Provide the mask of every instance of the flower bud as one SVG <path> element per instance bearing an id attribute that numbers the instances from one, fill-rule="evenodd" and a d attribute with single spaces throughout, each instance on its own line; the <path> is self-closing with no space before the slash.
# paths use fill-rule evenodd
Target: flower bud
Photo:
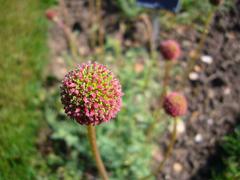
<path id="1" fill-rule="evenodd" d="M 48 9 L 47 11 L 46 9 L 45 15 L 48 20 L 53 21 L 57 16 L 57 15 L 56 11 L 52 10 L 53 9 Z"/>
<path id="2" fill-rule="evenodd" d="M 187 101 L 185 97 L 181 94 L 176 92 L 173 92 L 169 94 L 165 97 L 163 104 L 164 109 L 166 113 L 173 117 L 176 117 L 185 115 L 187 111 Z"/>
<path id="3" fill-rule="evenodd" d="M 175 61 L 180 57 L 181 53 L 180 45 L 174 40 L 165 40 L 167 41 L 163 41 L 160 45 L 160 50 L 162 54 L 162 55 L 166 60 L 170 60 Z"/>

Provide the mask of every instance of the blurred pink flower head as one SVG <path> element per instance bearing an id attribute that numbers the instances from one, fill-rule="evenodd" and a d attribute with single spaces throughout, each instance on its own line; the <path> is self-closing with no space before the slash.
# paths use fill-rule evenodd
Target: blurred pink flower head
<path id="1" fill-rule="evenodd" d="M 181 55 L 181 49 L 179 43 L 174 40 L 167 40 L 163 41 L 160 45 L 160 50 L 162 54 L 163 57 L 167 60 L 176 61 Z"/>
<path id="2" fill-rule="evenodd" d="M 80 64 L 75 70 L 69 72 L 65 77 L 62 82 L 61 89 L 61 100 L 65 110 L 66 114 L 70 117 L 76 120 L 79 124 L 84 125 L 97 125 L 103 122 L 107 122 L 111 119 L 115 117 L 118 112 L 119 112 L 122 105 L 122 97 L 123 95 L 120 82 L 113 74 L 112 72 L 103 65 L 96 63 L 89 63 Z"/>
<path id="3" fill-rule="evenodd" d="M 48 20 L 53 21 L 57 16 L 57 12 L 56 11 L 52 9 L 48 9 L 47 11 L 46 9 L 45 15 Z"/>
<path id="4" fill-rule="evenodd" d="M 185 97 L 181 94 L 177 92 L 172 92 L 165 97 L 163 105 L 165 112 L 171 116 L 174 117 L 182 116 L 186 114 L 188 105 L 187 106 L 187 101 Z"/>

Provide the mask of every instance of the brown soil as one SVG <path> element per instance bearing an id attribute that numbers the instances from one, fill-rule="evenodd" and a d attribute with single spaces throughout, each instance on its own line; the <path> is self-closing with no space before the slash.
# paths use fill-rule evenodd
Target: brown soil
<path id="1" fill-rule="evenodd" d="M 158 179 L 183 180 L 205 180 L 210 178 L 211 172 L 211 167 L 219 163 L 220 159 L 218 159 L 218 144 L 220 143 L 223 136 L 231 132 L 236 124 L 240 122 L 240 63 L 240 8 L 240 1 L 237 0 L 236 7 L 229 12 L 218 12 L 214 20 L 211 31 L 203 51 L 203 55 L 210 55 L 213 59 L 213 64 L 202 63 L 199 59 L 198 64 L 195 69 L 200 78 L 194 81 L 189 81 L 189 86 L 184 90 L 188 98 L 190 115 L 187 119 L 186 126 L 186 133 L 179 137 L 175 146 L 173 155 L 165 166 L 163 173 L 158 176 Z M 163 146 L 166 146 L 168 137 L 165 135 L 164 141 L 159 143 Z M 195 36 L 194 39 L 189 39 L 195 44 L 198 40 L 198 36 Z M 186 40 L 189 37 L 182 37 Z"/>

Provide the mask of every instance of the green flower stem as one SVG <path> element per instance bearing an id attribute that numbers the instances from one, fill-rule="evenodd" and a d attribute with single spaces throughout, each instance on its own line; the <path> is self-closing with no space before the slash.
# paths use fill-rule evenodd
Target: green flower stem
<path id="1" fill-rule="evenodd" d="M 200 40 L 196 49 L 195 49 L 193 54 L 188 61 L 187 66 L 187 68 L 183 76 L 183 80 L 182 87 L 178 88 L 179 89 L 183 88 L 186 85 L 188 78 L 189 73 L 191 72 L 193 68 L 196 63 L 197 59 L 199 59 L 200 55 L 201 52 L 203 48 L 209 32 L 210 26 L 213 20 L 215 14 L 218 8 L 219 7 L 214 7 L 214 9 L 213 10 L 209 12 L 207 19 L 205 23 L 204 29 L 201 35 Z"/>
<path id="2" fill-rule="evenodd" d="M 92 152 L 96 162 L 98 170 L 103 180 L 107 180 L 109 179 L 107 173 L 107 172 L 104 165 L 99 152 L 96 141 L 96 134 L 95 127 L 90 125 L 88 126 L 87 126 L 89 142 L 90 142 Z"/>
<path id="3" fill-rule="evenodd" d="M 151 178 L 152 176 L 156 176 L 160 173 L 161 173 L 163 167 L 166 161 L 167 161 L 171 154 L 176 140 L 177 128 L 177 120 L 175 117 L 174 121 L 174 125 L 172 134 L 169 145 L 168 146 L 166 153 L 163 160 L 162 161 L 158 167 L 153 173 L 153 174 L 147 176 L 143 178 L 142 179 L 142 180 L 146 180 Z"/>
<path id="4" fill-rule="evenodd" d="M 170 78 L 170 74 L 173 64 L 173 62 L 169 60 L 168 59 L 165 65 L 165 72 L 163 82 L 163 90 L 160 97 L 160 106 L 162 106 L 164 97 L 165 97 L 167 90 L 167 86 L 168 88 Z"/>
<path id="5" fill-rule="evenodd" d="M 165 64 L 165 68 L 163 69 L 165 69 L 163 81 L 163 89 L 161 94 L 159 100 L 160 107 L 155 109 L 153 113 L 154 122 L 150 125 L 147 131 L 147 140 L 150 140 L 156 124 L 158 123 L 159 119 L 157 118 L 162 108 L 165 95 L 166 95 L 168 84 L 169 86 L 170 75 L 171 69 L 173 65 L 173 61 L 172 63 L 169 59 Z"/>

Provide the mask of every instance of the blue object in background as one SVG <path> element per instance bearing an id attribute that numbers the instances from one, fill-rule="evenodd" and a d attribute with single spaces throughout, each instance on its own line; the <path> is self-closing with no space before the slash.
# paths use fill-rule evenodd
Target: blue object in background
<path id="1" fill-rule="evenodd" d="M 180 0 L 137 0 L 137 4 L 143 7 L 148 8 L 161 9 L 165 9 L 173 12 L 177 12 L 180 6 Z"/>

